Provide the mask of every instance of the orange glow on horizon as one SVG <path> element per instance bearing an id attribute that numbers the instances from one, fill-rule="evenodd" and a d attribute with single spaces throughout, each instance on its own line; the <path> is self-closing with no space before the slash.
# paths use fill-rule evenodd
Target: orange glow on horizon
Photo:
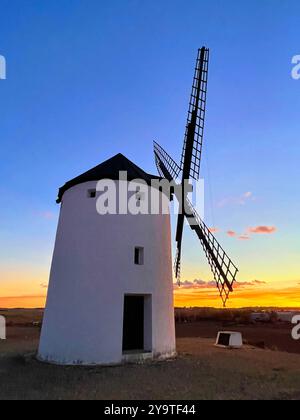
<path id="1" fill-rule="evenodd" d="M 29 309 L 34 308 L 45 308 L 46 298 L 45 294 L 40 296 L 22 296 L 4 297 L 0 297 L 0 308 L 6 309 L 19 308 Z"/>
<path id="2" fill-rule="evenodd" d="M 300 287 L 289 287 L 291 288 L 278 289 L 270 288 L 236 289 L 234 293 L 232 293 L 226 307 L 230 308 L 255 307 L 290 307 L 295 308 L 300 307 Z M 175 289 L 175 307 L 213 307 L 218 308 L 222 307 L 222 303 L 216 289 L 199 289 L 201 290 L 190 288 L 192 289 Z"/>
<path id="3" fill-rule="evenodd" d="M 230 308 L 253 307 L 291 307 L 295 308 L 300 307 L 300 287 L 291 287 L 283 289 L 263 288 L 244 288 L 237 289 L 231 296 L 226 307 Z M 174 293 L 175 307 L 209 307 L 222 308 L 222 303 L 216 289 L 175 288 Z M 0 308 L 23 308 L 27 309 L 34 308 L 44 308 L 46 301 L 46 295 L 33 295 L 29 296 L 22 296 L 0 297 Z"/>

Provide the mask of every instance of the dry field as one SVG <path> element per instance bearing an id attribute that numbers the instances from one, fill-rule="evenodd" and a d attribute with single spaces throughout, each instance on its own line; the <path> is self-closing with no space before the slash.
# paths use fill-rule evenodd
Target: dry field
<path id="1" fill-rule="evenodd" d="M 178 357 L 173 361 L 106 368 L 62 367 L 43 364 L 36 361 L 30 354 L 36 352 L 39 335 L 39 327 L 32 325 L 32 321 L 38 322 L 43 312 L 29 311 L 14 311 L 9 314 L 8 340 L 0 342 L 0 399 L 148 399 L 300 399 L 300 355 L 268 350 L 247 346 L 242 350 L 224 350 L 213 347 L 213 338 L 186 337 L 177 338 Z M 179 335 L 183 335 L 184 326 L 180 326 Z"/>
<path id="2" fill-rule="evenodd" d="M 182 324 L 177 324 L 177 337 L 184 338 L 190 337 L 207 338 L 215 339 L 218 331 L 223 330 L 238 331 L 243 333 L 244 342 L 252 346 L 269 350 L 280 351 L 291 353 L 300 354 L 300 341 L 296 341 L 292 339 L 291 332 L 292 326 L 289 324 L 267 324 L 245 325 L 240 324 L 226 325 L 226 323 L 214 321 L 205 321 L 201 322 Z"/>

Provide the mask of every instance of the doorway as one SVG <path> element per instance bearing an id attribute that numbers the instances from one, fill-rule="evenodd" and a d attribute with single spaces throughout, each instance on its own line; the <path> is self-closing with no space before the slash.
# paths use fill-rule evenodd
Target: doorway
<path id="1" fill-rule="evenodd" d="M 145 313 L 145 296 L 129 295 L 125 295 L 124 300 L 124 307 L 123 330 L 123 352 L 138 351 L 143 351 L 145 346 L 144 345 L 144 335 Z"/>

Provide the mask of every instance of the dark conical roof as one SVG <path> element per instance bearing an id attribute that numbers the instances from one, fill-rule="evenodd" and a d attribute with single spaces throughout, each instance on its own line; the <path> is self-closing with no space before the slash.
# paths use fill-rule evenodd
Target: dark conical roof
<path id="1" fill-rule="evenodd" d="M 140 168 L 128 159 L 122 154 L 117 154 L 117 155 L 90 170 L 75 178 L 69 181 L 62 187 L 59 190 L 57 201 L 57 203 L 60 203 L 65 192 L 69 189 L 76 185 L 90 181 L 98 181 L 104 179 L 119 180 L 119 171 L 127 171 L 127 177 L 129 182 L 135 179 L 141 179 L 145 181 L 150 186 L 153 179 L 161 179 L 157 176 L 153 175 L 147 173 Z"/>

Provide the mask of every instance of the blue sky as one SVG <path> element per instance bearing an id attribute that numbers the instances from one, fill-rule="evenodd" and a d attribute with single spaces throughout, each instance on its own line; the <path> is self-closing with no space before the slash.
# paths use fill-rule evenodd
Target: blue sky
<path id="1" fill-rule="evenodd" d="M 55 203 L 57 189 L 66 181 L 119 152 L 123 153 L 146 170 L 155 172 L 151 142 L 156 138 L 178 161 L 181 151 L 188 103 L 197 48 L 206 45 L 211 49 L 211 56 L 203 170 L 207 188 L 206 204 L 207 223 L 220 229 L 219 238 L 240 266 L 243 279 L 259 278 L 278 283 L 299 281 L 299 185 L 300 82 L 291 78 L 292 56 L 300 53 L 299 2 L 292 0 L 211 1 L 189 0 L 113 0 L 107 1 L 83 0 L 1 0 L 0 53 L 7 59 L 7 81 L 0 80 L 0 130 L 1 154 L 0 177 L 1 206 L 0 211 L 0 285 L 3 294 L 11 292 L 11 284 L 18 278 L 21 293 L 25 293 L 29 278 L 37 289 L 47 278 L 59 208 Z M 209 271 L 203 262 L 197 242 L 187 233 L 185 243 L 184 275 L 189 279 L 200 277 L 209 278 Z M 278 232 L 273 235 L 253 235 L 248 242 L 228 237 L 225 232 L 230 229 L 242 235 L 250 226 L 276 226 Z M 241 196 L 250 191 L 252 196 L 241 205 Z"/>

